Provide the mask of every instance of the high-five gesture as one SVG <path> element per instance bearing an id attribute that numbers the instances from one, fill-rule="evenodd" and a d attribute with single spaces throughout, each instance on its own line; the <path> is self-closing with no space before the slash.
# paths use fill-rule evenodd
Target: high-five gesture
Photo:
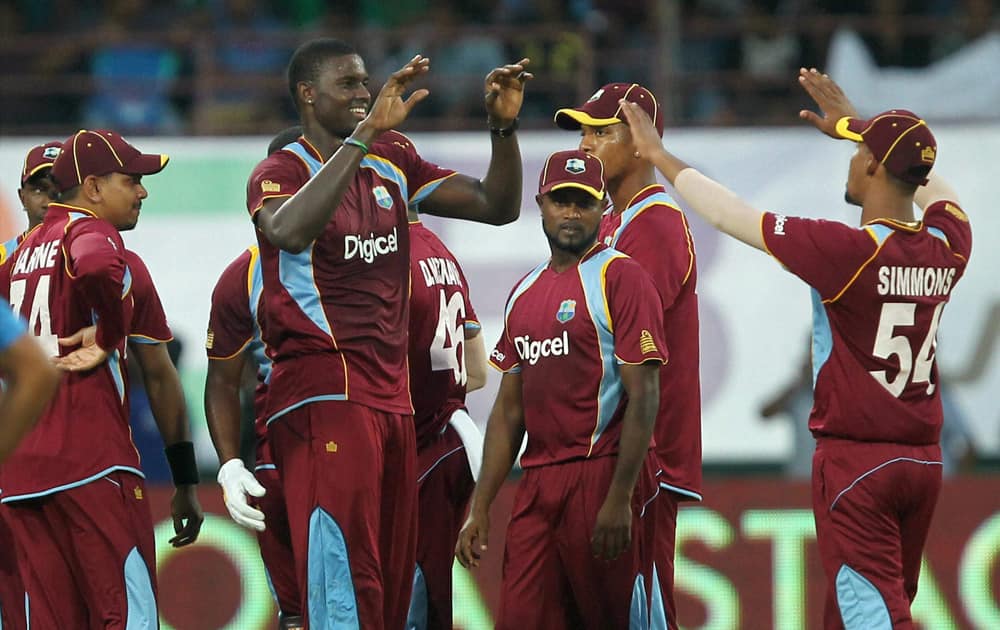
<path id="1" fill-rule="evenodd" d="M 837 83 L 832 80 L 827 74 L 821 73 L 815 68 L 808 69 L 800 67 L 799 76 L 799 83 L 815 102 L 822 112 L 822 116 L 809 110 L 803 110 L 799 111 L 799 117 L 809 122 L 826 135 L 841 140 L 842 136 L 836 133 L 835 128 L 837 121 L 846 116 L 857 117 L 858 113 Z"/>
<path id="2" fill-rule="evenodd" d="M 494 69 L 488 73 L 485 79 L 485 101 L 486 109 L 492 125 L 496 127 L 507 127 L 516 119 L 522 106 L 524 86 L 527 81 L 533 79 L 533 74 L 525 71 L 525 67 L 531 62 L 528 58 L 524 58 L 515 64 L 510 64 Z"/>
<path id="3" fill-rule="evenodd" d="M 404 95 L 412 82 L 426 73 L 429 69 L 430 59 L 416 54 L 409 62 L 390 76 L 383 86 L 372 105 L 368 115 L 362 123 L 366 123 L 379 132 L 391 129 L 401 124 L 407 117 L 415 105 L 429 95 L 428 89 L 417 89 L 404 100 Z"/>

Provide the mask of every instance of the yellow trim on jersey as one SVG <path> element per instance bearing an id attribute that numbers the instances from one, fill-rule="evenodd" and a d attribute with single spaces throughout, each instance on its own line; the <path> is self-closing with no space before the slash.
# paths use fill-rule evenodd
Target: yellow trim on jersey
<path id="1" fill-rule="evenodd" d="M 668 363 L 669 359 L 660 358 L 654 357 L 647 358 L 640 362 L 631 362 L 622 360 L 617 354 L 613 355 L 620 365 L 642 365 L 652 361 L 659 362 L 662 366 Z"/>
<path id="2" fill-rule="evenodd" d="M 847 283 L 833 298 L 821 300 L 825 304 L 832 303 L 839 299 L 854 283 L 868 264 L 872 262 L 880 252 L 885 244 L 894 233 L 890 233 L 882 243 L 878 244 L 873 254 L 863 263 L 859 267 L 852 278 Z M 872 236 L 871 231 L 868 236 Z"/>
<path id="3" fill-rule="evenodd" d="M 243 344 L 237 351 L 230 355 L 223 357 L 218 357 L 208 356 L 208 360 L 220 360 L 222 361 L 231 360 L 243 353 L 244 351 L 252 340 L 252 336 L 251 338 L 247 339 Z"/>
<path id="4" fill-rule="evenodd" d="M 263 206 L 265 202 L 271 199 L 282 198 L 289 198 L 294 195 L 288 194 L 281 194 L 279 195 L 269 195 L 262 197 L 259 205 L 250 212 L 251 217 L 256 217 L 255 216 L 260 210 Z"/>
<path id="5" fill-rule="evenodd" d="M 254 245 L 247 248 L 247 250 L 250 254 L 250 259 L 247 271 L 247 295 L 248 299 L 252 295 L 253 289 L 253 270 L 256 266 L 256 262 L 259 258 L 259 246 Z"/>
<path id="6" fill-rule="evenodd" d="M 421 191 L 429 186 L 436 184 L 442 181 L 450 178 L 458 174 L 457 172 L 454 172 L 439 178 L 430 181 L 426 183 L 416 190 L 409 198 L 412 199 L 417 196 L 418 196 Z M 409 203 L 409 200 L 406 201 Z"/>
<path id="7" fill-rule="evenodd" d="M 300 138 L 306 147 L 312 151 L 314 155 L 320 162 L 325 164 L 326 160 L 321 153 L 303 134 Z"/>
<path id="8" fill-rule="evenodd" d="M 126 336 L 130 339 L 135 338 L 139 338 L 148 340 L 157 343 L 167 343 L 175 338 L 172 336 L 165 339 L 161 339 L 152 337 L 136 333 L 134 334 L 129 334 Z"/>
<path id="9" fill-rule="evenodd" d="M 652 188 L 658 188 L 662 187 L 659 183 L 649 185 L 643 188 L 633 195 L 629 201 L 622 210 L 621 212 L 623 212 L 632 206 L 637 198 L 641 196 L 643 193 Z M 654 204 L 667 205 L 657 201 L 652 204 L 648 205 L 656 205 Z M 636 216 L 646 208 L 644 207 L 639 211 L 637 212 Z"/>
<path id="10" fill-rule="evenodd" d="M 694 268 L 695 262 L 695 253 L 693 240 L 685 213 L 679 208 L 673 208 L 680 214 L 683 225 L 688 246 L 689 260 L 689 265 L 682 284 L 686 284 Z M 661 204 L 671 208 L 668 204 Z"/>
<path id="11" fill-rule="evenodd" d="M 606 288 L 607 276 L 607 270 L 611 263 L 620 258 L 628 258 L 624 253 L 610 258 L 601 268 L 601 290 L 604 298 L 603 305 L 607 318 L 609 330 L 613 335 L 614 332 L 614 323 L 610 311 Z"/>

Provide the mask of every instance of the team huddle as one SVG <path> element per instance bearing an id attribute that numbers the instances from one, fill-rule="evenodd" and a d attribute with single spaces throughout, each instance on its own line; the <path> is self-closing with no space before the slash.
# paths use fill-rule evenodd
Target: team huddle
<path id="1" fill-rule="evenodd" d="M 247 209 L 258 239 L 222 271 L 211 298 L 205 407 L 226 505 L 235 522 L 255 531 L 280 613 L 278 628 L 452 628 L 452 561 L 475 571 L 489 543 L 490 507 L 516 462 L 522 470 L 506 535 L 498 628 L 676 628 L 674 548 L 678 506 L 702 499 L 697 258 L 686 216 L 657 179 L 660 174 L 712 226 L 770 255 L 813 288 L 813 505 L 820 551 L 827 582 L 824 628 L 910 628 L 922 552 L 941 482 L 941 405 L 934 354 L 940 315 L 971 253 L 971 229 L 954 193 L 932 170 L 938 145 L 925 122 L 907 110 L 892 110 L 864 120 L 828 75 L 802 68 L 798 81 L 822 111 L 799 114 L 825 134 L 857 143 L 847 177 L 847 200 L 861 207 L 861 227 L 758 211 L 663 148 L 663 113 L 651 91 L 634 83 L 608 83 L 583 104 L 555 112 L 555 125 L 579 133 L 578 147 L 551 153 L 538 177 L 536 198 L 551 256 L 518 280 L 507 298 L 500 340 L 488 354 L 460 261 L 419 218 L 420 213 L 503 226 L 521 215 L 522 170 L 517 131 L 529 60 L 493 69 L 484 80 L 492 158 L 482 180 L 428 162 L 397 128 L 429 92 L 409 89 L 431 66 L 418 54 L 389 78 L 373 100 L 363 59 L 344 41 L 320 38 L 299 46 L 288 65 L 288 85 L 302 124 L 277 135 L 247 181 Z M 195 495 L 198 476 L 179 379 L 166 351 L 171 332 L 149 271 L 119 234 L 135 227 L 146 191 L 141 180 L 167 166 L 168 156 L 142 153 L 113 131 L 87 130 L 30 150 L 19 190 L 30 229 L 0 249 L 0 293 L 14 309 L 0 308 L 0 371 L 6 382 L 0 414 L 0 628 L 129 628 L 158 626 L 153 530 L 140 462 L 129 431 L 126 361 L 138 360 L 177 490 L 171 505 L 177 547 L 196 542 L 203 517 Z M 240 460 L 240 383 L 248 360 L 256 370 L 254 470 Z M 484 435 L 465 407 L 466 393 L 485 386 L 488 361 L 503 375 Z"/>

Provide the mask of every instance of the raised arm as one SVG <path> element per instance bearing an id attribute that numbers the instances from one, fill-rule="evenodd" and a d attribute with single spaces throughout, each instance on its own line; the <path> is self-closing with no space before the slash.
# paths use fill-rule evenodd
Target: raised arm
<path id="1" fill-rule="evenodd" d="M 492 153 L 486 176 L 481 180 L 462 174 L 455 175 L 444 182 L 420 204 L 421 212 L 446 217 L 465 219 L 497 225 L 510 223 L 519 217 L 522 187 L 522 163 L 516 132 L 518 115 L 523 101 L 524 84 L 534 76 L 524 70 L 530 61 L 526 58 L 516 63 L 493 69 L 487 76 L 485 82 L 485 99 L 491 136 Z"/>
<path id="2" fill-rule="evenodd" d="M 487 550 L 489 529 L 489 510 L 491 505 L 512 467 L 525 433 L 522 397 L 522 382 L 520 373 L 505 373 L 495 402 L 488 421 L 484 440 L 482 468 L 470 504 L 469 516 L 460 534 L 456 547 L 457 560 L 466 568 L 478 566 L 481 553 Z"/>
<path id="3" fill-rule="evenodd" d="M 382 88 L 367 115 L 312 179 L 291 197 L 268 199 L 255 216 L 257 226 L 273 245 L 292 253 L 300 253 L 319 237 L 339 205 L 369 147 L 379 135 L 403 122 L 414 106 L 429 94 L 426 89 L 417 90 L 404 99 L 404 95 L 410 83 L 429 69 L 429 59 L 417 55 L 403 67 L 391 75 Z"/>
<path id="4" fill-rule="evenodd" d="M 639 156 L 653 164 L 667 179 L 695 211 L 714 227 L 758 249 L 765 249 L 760 229 L 762 212 L 752 207 L 722 185 L 703 175 L 666 150 L 648 115 L 636 104 L 621 100 L 622 111 L 630 127 L 634 145 Z"/>

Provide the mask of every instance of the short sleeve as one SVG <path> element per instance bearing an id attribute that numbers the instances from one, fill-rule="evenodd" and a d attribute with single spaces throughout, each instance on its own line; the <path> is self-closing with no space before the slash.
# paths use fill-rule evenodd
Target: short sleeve
<path id="1" fill-rule="evenodd" d="M 968 216 L 955 202 L 945 201 L 939 201 L 930 205 L 924 213 L 923 222 L 929 228 L 936 228 L 944 234 L 953 253 L 967 261 L 971 254 L 972 242 L 972 234 Z"/>
<path id="2" fill-rule="evenodd" d="M 666 364 L 668 356 L 663 334 L 662 308 L 660 298 L 649 274 L 635 261 L 629 258 L 620 258 L 613 261 L 607 269 L 606 297 L 610 314 L 615 347 L 615 355 L 619 363 L 638 364 L 653 360 Z"/>
<path id="3" fill-rule="evenodd" d="M 248 274 L 250 258 L 249 251 L 245 253 L 228 266 L 221 275 L 212 293 L 208 330 L 206 340 L 206 352 L 209 359 L 229 359 L 240 353 L 252 339 L 254 335 L 254 324 L 249 302 Z"/>
<path id="4" fill-rule="evenodd" d="M 406 136 L 396 131 L 389 131 L 379 137 L 378 142 L 378 152 L 403 169 L 406 179 L 409 198 L 407 201 L 409 206 L 415 206 L 428 197 L 444 181 L 455 174 L 454 170 L 441 167 L 422 158 L 418 153 L 411 140 Z"/>
<path id="5" fill-rule="evenodd" d="M 250 216 L 254 218 L 267 199 L 289 197 L 295 194 L 309 179 L 308 169 L 298 156 L 289 151 L 278 151 L 257 165 L 250 177 L 247 186 L 247 206 Z"/>
<path id="6" fill-rule="evenodd" d="M 792 273 L 817 290 L 824 301 L 834 299 L 849 285 L 851 281 L 879 249 L 876 237 L 863 228 L 856 228 L 834 221 L 785 216 L 773 213 L 763 213 L 761 221 L 762 236 L 767 251 Z"/>
<path id="7" fill-rule="evenodd" d="M 126 250 L 124 256 L 127 268 L 127 275 L 131 277 L 131 294 L 133 306 L 132 319 L 128 334 L 130 341 L 141 343 L 163 343 L 171 340 L 173 336 L 167 322 L 163 306 L 148 269 L 143 260 L 134 252 Z"/>
<path id="8" fill-rule="evenodd" d="M 614 246 L 637 262 L 649 275 L 666 309 L 673 305 L 692 272 L 695 258 L 694 249 L 685 217 L 679 209 L 657 204 L 645 210 L 631 221 Z"/>

